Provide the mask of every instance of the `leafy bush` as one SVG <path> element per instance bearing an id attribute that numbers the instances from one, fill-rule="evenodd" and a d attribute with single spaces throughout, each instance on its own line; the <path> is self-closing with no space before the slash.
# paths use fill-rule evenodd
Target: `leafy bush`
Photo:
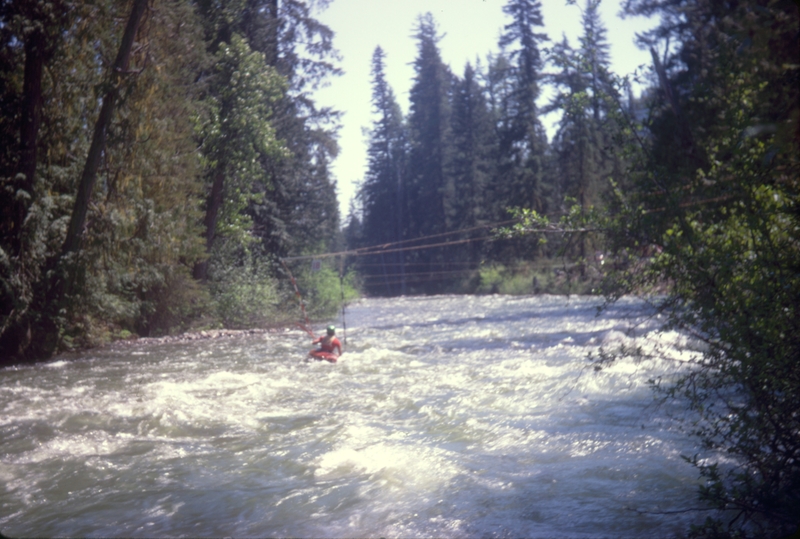
<path id="1" fill-rule="evenodd" d="M 520 264 L 512 268 L 501 265 L 491 265 L 479 269 L 479 283 L 474 292 L 481 294 L 494 293 L 514 295 L 537 294 L 541 293 L 561 295 L 578 294 L 592 294 L 599 281 L 596 277 L 581 277 L 577 264 L 570 267 L 535 268 L 528 264 Z"/>
<path id="2" fill-rule="evenodd" d="M 212 303 L 218 320 L 225 328 L 239 328 L 262 327 L 273 322 L 280 299 L 275 281 L 271 274 L 272 264 L 265 257 L 254 255 L 245 249 L 226 247 L 222 241 L 220 247 L 216 248 L 209 263 L 209 278 L 208 285 Z"/>
<path id="3" fill-rule="evenodd" d="M 340 279 L 339 273 L 333 268 L 324 266 L 318 271 L 310 271 L 302 273 L 299 279 L 302 288 L 306 289 L 305 298 L 309 316 L 316 319 L 324 319 L 335 315 L 344 302 L 351 301 L 359 296 L 355 283 L 356 276 L 353 272 L 349 272 Z"/>
<path id="4" fill-rule="evenodd" d="M 165 276 L 163 284 L 148 291 L 145 295 L 145 301 L 142 309 L 141 320 L 137 325 L 137 332 L 141 335 L 159 336 L 177 333 L 187 330 L 199 322 L 202 323 L 210 318 L 209 314 L 214 309 L 208 289 L 191 277 L 188 268 L 182 267 L 165 268 Z"/>
<path id="5" fill-rule="evenodd" d="M 681 15 L 699 30 L 688 33 L 679 53 L 672 78 L 680 103 L 653 103 L 656 114 L 650 123 L 648 139 L 630 145 L 633 166 L 617 191 L 606 227 L 612 250 L 640 261 L 620 265 L 607 292 L 611 298 L 668 283 L 665 296 L 653 299 L 670 328 L 683 330 L 702 346 L 702 353 L 675 379 L 655 381 L 659 397 L 687 402 L 692 415 L 682 426 L 698 440 L 697 454 L 685 458 L 700 474 L 699 508 L 714 510 L 713 517 L 691 531 L 692 536 L 709 538 L 786 537 L 800 527 L 800 257 L 800 149 L 798 75 L 797 4 L 789 2 L 741 2 L 715 15 L 720 4 L 699 2 Z M 651 6 L 641 1 L 644 12 Z"/>
<path id="6" fill-rule="evenodd" d="M 499 293 L 500 287 L 503 280 L 503 273 L 505 269 L 503 265 L 492 265 L 490 266 L 482 267 L 479 271 L 479 283 L 477 292 L 485 294 L 490 293 Z"/>

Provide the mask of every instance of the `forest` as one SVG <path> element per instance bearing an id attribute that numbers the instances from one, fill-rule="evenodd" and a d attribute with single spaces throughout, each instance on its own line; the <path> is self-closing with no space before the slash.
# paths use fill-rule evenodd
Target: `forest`
<path id="1" fill-rule="evenodd" d="M 0 366 L 45 359 L 58 352 L 136 336 L 169 335 L 192 329 L 261 327 L 297 319 L 295 275 L 311 317 L 328 317 L 347 296 L 453 293 L 596 293 L 612 300 L 626 294 L 649 295 L 670 327 L 695 337 L 703 356 L 685 377 L 652 381 L 659 398 L 687 398 L 698 419 L 689 428 L 707 448 L 727 452 L 738 464 L 728 468 L 687 456 L 701 475 L 700 499 L 730 518 L 712 517 L 692 534 L 705 537 L 775 537 L 798 529 L 800 500 L 800 242 L 800 13 L 794 0 L 626 0 L 623 13 L 657 18 L 658 26 L 639 35 L 637 45 L 650 51 L 653 65 L 637 75 L 647 89 L 634 96 L 632 81 L 610 72 L 607 30 L 595 0 L 580 4 L 582 35 L 576 44 L 545 35 L 540 0 L 506 0 L 498 52 L 456 74 L 442 61 L 437 44 L 442 37 L 432 14 L 420 15 L 413 30 L 417 48 L 406 116 L 383 74 L 389 59 L 379 46 L 371 57 L 373 123 L 369 130 L 368 169 L 347 217 L 340 216 L 330 165 L 337 155 L 338 112 L 315 104 L 313 91 L 339 73 L 333 32 L 314 17 L 327 0 L 22 0 L 2 0 L 0 12 Z M 282 262 L 326 253 L 348 253 L 316 271 Z M 593 359 L 597 372 L 623 354 L 648 359 L 636 350 L 616 350 Z M 560 112 L 556 134 L 549 141 L 541 117 Z M 543 88 L 553 88 L 554 98 L 542 105 Z"/>
<path id="2" fill-rule="evenodd" d="M 0 352 L 3 360 L 47 358 L 56 350 L 95 345 L 116 338 L 169 334 L 196 327 L 256 327 L 274 322 L 290 296 L 282 290 L 277 258 L 292 253 L 323 250 L 337 246 L 339 217 L 334 182 L 327 167 L 336 154 L 335 111 L 318 108 L 310 95 L 322 80 L 337 73 L 331 31 L 316 21 L 307 2 L 250 1 L 80 2 L 60 1 L 2 2 L 0 16 L 1 47 L 2 217 L 0 224 Z"/>

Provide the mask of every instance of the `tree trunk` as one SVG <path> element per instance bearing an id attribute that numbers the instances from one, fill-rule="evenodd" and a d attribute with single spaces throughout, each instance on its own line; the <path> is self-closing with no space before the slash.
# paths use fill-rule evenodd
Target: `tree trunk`
<path id="1" fill-rule="evenodd" d="M 206 246 L 206 251 L 209 256 L 214 242 L 219 213 L 223 203 L 224 181 L 225 176 L 223 170 L 218 170 L 215 175 L 211 190 L 208 197 L 206 208 L 206 214 L 204 219 Z M 196 264 L 193 271 L 193 275 L 195 279 L 203 281 L 207 280 L 208 260 L 204 259 Z"/>
<path id="2" fill-rule="evenodd" d="M 269 19 L 267 50 L 263 51 L 265 53 L 267 65 L 277 68 L 280 55 L 279 38 L 279 29 L 280 25 L 278 0 L 267 0 L 266 5 L 266 9 Z"/>
<path id="3" fill-rule="evenodd" d="M 36 30 L 25 42 L 25 58 L 22 109 L 21 113 L 19 153 L 20 159 L 18 171 L 23 177 L 18 182 L 15 190 L 22 190 L 33 196 L 37 158 L 37 143 L 39 127 L 41 122 L 42 98 L 42 83 L 43 69 L 45 61 L 47 40 L 43 30 Z M 20 254 L 22 235 L 20 230 L 27 214 L 31 198 L 16 198 L 12 212 L 13 231 L 12 229 L 14 255 Z"/>
<path id="4" fill-rule="evenodd" d="M 677 120 L 680 131 L 680 141 L 685 147 L 689 155 L 694 158 L 696 154 L 691 128 L 687 119 L 684 115 L 676 96 L 669 81 L 666 71 L 657 54 L 654 48 L 650 47 L 650 51 L 660 84 L 671 109 Z"/>
<path id="5" fill-rule="evenodd" d="M 68 311 L 67 301 L 77 278 L 79 268 L 74 255 L 80 251 L 82 233 L 89 204 L 113 112 L 118 95 L 120 82 L 128 69 L 130 56 L 139 25 L 147 6 L 147 0 L 134 0 L 132 8 L 109 79 L 109 87 L 104 97 L 99 115 L 95 124 L 93 137 L 79 184 L 68 229 L 60 254 L 47 264 L 53 270 L 51 278 L 49 270 L 44 272 L 43 280 L 37 287 L 28 317 L 20 322 L 20 330 L 28 336 L 25 343 L 20 343 L 20 349 L 15 352 L 21 359 L 33 360 L 44 359 L 51 356 L 57 347 L 59 328 L 58 318 L 62 311 Z"/>
<path id="6" fill-rule="evenodd" d="M 113 111 L 119 92 L 119 85 L 129 66 L 130 54 L 141 19 L 147 6 L 147 0 L 134 0 L 132 9 L 110 77 L 109 88 L 104 97 L 100 112 L 96 122 L 92 141 L 78 188 L 73 210 L 66 236 L 62 249 L 62 258 L 68 254 L 79 249 L 82 232 L 89 203 L 95 182 L 102 154 L 105 148 L 106 135 L 111 122 Z"/>

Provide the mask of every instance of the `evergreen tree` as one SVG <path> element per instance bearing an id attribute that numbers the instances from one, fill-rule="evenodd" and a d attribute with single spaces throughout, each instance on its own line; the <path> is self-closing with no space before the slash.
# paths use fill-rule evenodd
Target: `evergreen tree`
<path id="1" fill-rule="evenodd" d="M 614 91 L 609 79 L 610 67 L 609 47 L 606 36 L 606 29 L 600 18 L 599 9 L 602 0 L 586 0 L 581 19 L 583 32 L 579 39 L 581 46 L 580 51 L 588 79 L 588 88 L 590 93 L 592 118 L 595 122 L 599 122 L 606 112 L 608 107 L 605 96 Z"/>
<path id="2" fill-rule="evenodd" d="M 605 39 L 605 30 L 599 18 L 598 9 L 600 2 L 596 0 L 587 0 L 582 16 L 583 33 L 580 37 L 580 50 L 572 50 L 566 39 L 554 47 L 552 56 L 553 62 L 561 71 L 553 77 L 553 82 L 564 90 L 549 105 L 548 110 L 562 110 L 562 116 L 554 142 L 557 169 L 555 190 L 563 197 L 557 202 L 566 212 L 571 200 L 578 204 L 582 215 L 586 215 L 590 208 L 600 206 L 609 182 L 611 172 L 615 169 L 613 145 L 617 124 L 609 114 L 612 108 L 616 108 L 616 91 L 611 83 L 609 71 L 608 45 Z M 585 261 L 593 245 L 584 234 L 577 242 L 579 260 Z"/>
<path id="3" fill-rule="evenodd" d="M 565 37 L 553 47 L 551 56 L 553 64 L 559 71 L 553 75 L 552 79 L 558 91 L 553 100 L 544 110 L 546 112 L 561 111 L 559 126 L 552 143 L 555 154 L 558 171 L 553 187 L 556 194 L 554 198 L 555 208 L 565 212 L 566 197 L 577 199 L 581 177 L 580 170 L 585 164 L 582 159 L 585 154 L 579 150 L 587 143 L 585 115 L 586 103 L 586 88 L 585 79 L 579 68 L 580 64 L 577 53 L 570 45 Z"/>
<path id="4" fill-rule="evenodd" d="M 401 241 L 404 236 L 405 209 L 405 181 L 406 137 L 401 111 L 385 78 L 384 71 L 384 51 L 377 46 L 372 57 L 372 105 L 376 119 L 371 130 L 368 152 L 368 171 L 359 191 L 363 214 L 363 232 L 362 239 L 367 246 Z M 405 294 L 404 255 L 400 252 L 366 258 L 365 274 L 372 277 L 368 282 L 376 282 L 377 271 L 392 275 L 392 279 L 385 279 L 380 289 L 386 295 Z"/>
<path id="5" fill-rule="evenodd" d="M 508 172 L 513 166 L 508 145 L 511 138 L 509 134 L 513 130 L 511 125 L 513 118 L 511 112 L 515 82 L 513 78 L 514 70 L 510 60 L 505 51 L 501 50 L 501 54 L 488 56 L 487 72 L 485 78 L 485 89 L 487 97 L 490 116 L 495 133 L 494 138 L 496 142 L 494 173 L 488 186 L 487 193 L 487 213 L 492 222 L 504 221 L 508 216 L 508 203 L 511 184 L 508 180 Z"/>
<path id="6" fill-rule="evenodd" d="M 264 53 L 268 64 L 274 67 L 288 82 L 288 93 L 275 105 L 272 121 L 279 139 L 283 141 L 289 152 L 280 159 L 271 159 L 263 165 L 269 172 L 270 182 L 262 187 L 263 201 L 252 206 L 251 210 L 255 223 L 255 230 L 266 252 L 280 254 L 326 250 L 338 238 L 339 216 L 335 182 L 328 167 L 338 152 L 336 133 L 339 114 L 328 108 L 318 109 L 310 93 L 330 78 L 340 73 L 334 62 L 338 58 L 332 42 L 334 33 L 312 16 L 312 8 L 324 9 L 329 1 L 277 0 L 247 0 L 242 16 L 242 28 L 254 49 Z"/>
<path id="7" fill-rule="evenodd" d="M 524 206 L 539 212 L 547 211 L 545 204 L 545 179 L 543 175 L 543 161 L 547 143 L 546 135 L 538 117 L 538 108 L 536 102 L 540 95 L 541 72 L 543 65 L 539 46 L 548 39 L 545 34 L 535 32 L 536 27 L 544 26 L 539 0 L 510 0 L 502 9 L 512 20 L 504 28 L 499 45 L 504 49 L 510 49 L 509 58 L 513 67 L 512 77 L 513 86 L 505 112 L 508 119 L 503 122 L 503 129 L 500 134 L 500 156 L 501 175 L 504 179 L 503 198 L 507 206 Z"/>
<path id="8" fill-rule="evenodd" d="M 351 199 L 348 210 L 348 214 L 343 231 L 344 240 L 346 249 L 355 249 L 366 245 L 363 239 L 364 234 L 361 214 L 357 208 L 355 199 Z"/>
<path id="9" fill-rule="evenodd" d="M 312 16 L 312 8 L 324 9 L 328 1 L 281 0 L 243 0 L 221 3 L 210 0 L 196 0 L 203 17 L 209 50 L 215 53 L 220 44 L 229 43 L 234 34 L 242 36 L 251 50 L 263 54 L 264 62 L 286 80 L 287 87 L 282 96 L 270 106 L 270 124 L 287 151 L 279 155 L 262 156 L 260 164 L 266 174 L 252 185 L 259 196 L 252 199 L 247 211 L 253 222 L 252 232 L 260 241 L 262 252 L 280 256 L 292 252 L 322 250 L 338 236 L 339 217 L 335 189 L 329 166 L 338 151 L 335 135 L 339 113 L 327 108 L 318 109 L 310 93 L 330 76 L 340 72 L 333 62 L 338 58 L 332 44 L 333 32 Z"/>
<path id="10" fill-rule="evenodd" d="M 416 32 L 418 53 L 414 63 L 415 77 L 410 93 L 410 109 L 408 121 L 410 146 L 409 159 L 408 219 L 406 227 L 407 238 L 415 238 L 442 233 L 452 228 L 455 214 L 455 195 L 453 179 L 448 173 L 449 162 L 451 158 L 450 99 L 452 88 L 452 74 L 442 61 L 438 48 L 439 34 L 431 13 L 419 17 Z M 442 250 L 433 251 L 427 250 L 413 253 L 418 268 L 427 268 L 429 272 L 427 284 L 429 291 L 438 288 L 433 271 L 446 271 L 446 257 Z"/>
<path id="11" fill-rule="evenodd" d="M 453 94 L 451 129 L 453 136 L 453 155 L 451 169 L 455 190 L 455 214 L 453 225 L 454 229 L 468 229 L 487 224 L 492 219 L 488 188 L 495 175 L 497 141 L 495 128 L 484 91 L 479 79 L 479 75 L 469 63 L 465 66 L 463 79 L 456 82 Z M 477 264 L 483 252 L 482 244 L 473 244 L 467 249 L 460 249 L 456 255 L 461 261 Z M 474 237 L 485 234 L 485 230 L 469 234 Z M 462 253 L 469 253 L 469 257 L 464 261 Z"/>

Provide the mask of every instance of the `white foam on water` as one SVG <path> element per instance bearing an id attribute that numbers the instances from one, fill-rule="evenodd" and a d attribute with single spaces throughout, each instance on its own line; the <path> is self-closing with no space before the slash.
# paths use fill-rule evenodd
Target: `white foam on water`
<path id="1" fill-rule="evenodd" d="M 84 435 L 72 435 L 59 437 L 39 445 L 33 450 L 18 456 L 13 460 L 14 464 L 38 464 L 52 459 L 82 461 L 88 457 L 109 455 L 118 452 L 129 443 L 122 437 L 114 436 L 102 431 L 93 431 Z"/>
<path id="2" fill-rule="evenodd" d="M 411 444 L 375 443 L 370 445 L 356 448 L 348 445 L 325 454 L 317 460 L 316 477 L 323 479 L 333 476 L 355 474 L 371 476 L 379 475 L 379 482 L 400 485 L 405 489 L 422 487 L 429 488 L 434 484 L 443 483 L 455 474 L 455 468 L 443 457 L 423 446 Z"/>
<path id="3" fill-rule="evenodd" d="M 44 364 L 44 367 L 56 369 L 65 367 L 70 363 L 64 360 L 59 360 L 57 361 L 49 362 Z"/>
<path id="4" fill-rule="evenodd" d="M 696 477 L 679 457 L 696 449 L 662 410 L 654 406 L 647 379 L 681 368 L 695 356 L 691 341 L 678 332 L 657 333 L 651 308 L 627 297 L 600 317 L 595 316 L 598 298 L 441 296 L 361 300 L 347 307 L 348 345 L 338 364 L 306 360 L 310 339 L 300 332 L 133 347 L 94 352 L 87 362 L 59 359 L 47 367 L 0 370 L 0 482 L 1 527 L 6 535 L 92 535 L 113 530 L 94 523 L 117 522 L 116 535 L 222 535 L 241 536 L 658 537 L 686 528 L 692 517 L 670 517 L 643 516 L 623 508 L 678 510 L 694 496 Z M 636 347 L 663 360 L 641 362 L 623 357 L 595 372 L 587 354 Z M 103 509 L 95 502 L 102 488 Z"/>

